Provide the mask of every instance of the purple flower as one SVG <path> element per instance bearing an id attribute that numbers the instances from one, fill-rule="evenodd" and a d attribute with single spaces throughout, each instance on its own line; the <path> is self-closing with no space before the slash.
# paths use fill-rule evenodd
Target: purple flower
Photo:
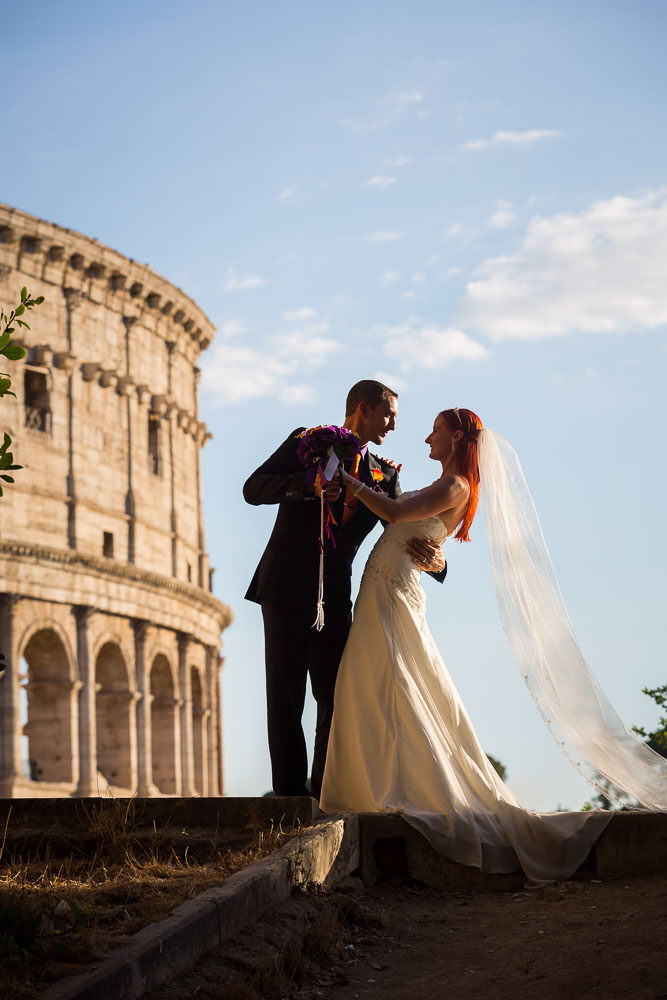
<path id="1" fill-rule="evenodd" d="M 357 434 L 345 428 L 334 425 L 322 425 L 302 432 L 297 450 L 297 456 L 299 460 L 312 474 L 312 478 L 308 474 L 307 482 L 314 482 L 318 467 L 324 467 L 333 450 L 341 461 L 354 456 L 361 451 L 362 446 Z"/>

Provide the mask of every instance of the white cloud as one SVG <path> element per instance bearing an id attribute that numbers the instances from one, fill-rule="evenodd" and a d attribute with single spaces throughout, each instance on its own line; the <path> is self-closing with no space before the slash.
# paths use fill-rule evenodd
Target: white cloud
<path id="1" fill-rule="evenodd" d="M 398 156 L 391 157 L 383 161 L 383 165 L 386 166 L 399 169 L 408 165 L 411 161 L 409 157 L 404 155 L 396 155 Z"/>
<path id="2" fill-rule="evenodd" d="M 364 132 L 383 128 L 395 122 L 397 118 L 412 110 L 416 110 L 418 117 L 423 117 L 425 113 L 419 109 L 424 100 L 424 95 L 418 91 L 403 91 L 390 93 L 380 98 L 373 99 L 360 114 L 354 117 L 347 117 L 340 120 L 340 125 L 357 132 Z"/>
<path id="3" fill-rule="evenodd" d="M 461 148 L 467 151 L 478 151 L 496 145 L 516 145 L 523 146 L 532 144 L 543 139 L 560 137 L 562 132 L 553 130 L 539 129 L 540 130 L 512 131 L 497 131 L 490 139 L 478 139 L 464 143 Z"/>
<path id="4" fill-rule="evenodd" d="M 426 275 L 420 272 L 412 274 L 411 281 L 414 284 L 420 284 L 426 282 Z"/>
<path id="5" fill-rule="evenodd" d="M 449 226 L 446 230 L 446 236 L 453 237 L 458 235 L 462 232 L 463 228 L 462 224 L 459 222 L 455 222 Z"/>
<path id="6" fill-rule="evenodd" d="M 418 320 L 412 318 L 400 325 L 382 328 L 380 332 L 385 336 L 384 352 L 391 358 L 399 363 L 403 372 L 415 366 L 434 369 L 446 367 L 457 360 L 478 361 L 485 360 L 490 354 L 483 345 L 474 340 L 461 330 Z"/>
<path id="7" fill-rule="evenodd" d="M 287 311 L 283 313 L 283 318 L 288 321 L 303 321 L 314 318 L 316 314 L 315 310 L 310 307 L 303 307 L 293 311 Z"/>
<path id="8" fill-rule="evenodd" d="M 371 234 L 367 234 L 365 238 L 367 241 L 377 243 L 383 243 L 395 241 L 402 238 L 402 234 L 392 231 L 378 231 Z"/>
<path id="9" fill-rule="evenodd" d="M 290 405 L 301 404 L 314 401 L 317 397 L 317 392 L 313 386 L 305 384 L 293 384 L 284 386 L 278 390 L 278 398 L 283 402 Z"/>
<path id="10" fill-rule="evenodd" d="M 394 390 L 399 392 L 405 389 L 407 383 L 404 379 L 397 375 L 383 371 L 376 371 L 373 376 L 373 378 Z"/>
<path id="11" fill-rule="evenodd" d="M 587 332 L 619 332 L 657 327 L 667 323 L 667 283 L 664 276 L 667 257 L 667 192 L 663 191 L 636 198 L 619 196 L 595 203 L 580 213 L 563 213 L 545 218 L 537 216 L 530 221 L 521 247 L 512 254 L 484 260 L 466 288 L 459 319 L 498 340 L 507 338 L 534 339 L 563 335 L 576 330 Z"/>
<path id="12" fill-rule="evenodd" d="M 283 202 L 293 201 L 299 193 L 299 189 L 297 185 L 292 185 L 281 190 L 276 197 L 276 201 Z"/>
<path id="13" fill-rule="evenodd" d="M 271 339 L 271 344 L 275 352 L 281 356 L 291 356 L 298 357 L 302 363 L 306 363 L 315 366 L 322 364 L 328 355 L 339 349 L 339 345 L 334 341 L 321 336 L 328 331 L 328 324 L 318 324 L 311 327 L 305 328 L 289 333 L 279 335 Z"/>
<path id="14" fill-rule="evenodd" d="M 514 207 L 511 202 L 498 200 L 495 212 L 491 215 L 488 221 L 488 225 L 492 228 L 503 229 L 511 227 L 517 219 L 514 212 Z"/>
<path id="15" fill-rule="evenodd" d="M 266 279 L 257 275 L 252 274 L 244 276 L 237 275 L 233 268 L 229 267 L 227 271 L 227 276 L 224 287 L 224 292 L 243 290 L 247 290 L 258 287 L 264 284 Z"/>
<path id="16" fill-rule="evenodd" d="M 393 113 L 398 114 L 402 113 L 414 104 L 421 104 L 424 99 L 423 94 L 419 92 L 414 92 L 410 93 L 402 92 L 388 99 L 390 103 Z"/>
<path id="17" fill-rule="evenodd" d="M 246 333 L 248 329 L 246 325 L 239 320 L 235 319 L 227 322 L 228 323 L 223 324 L 219 331 L 222 336 L 229 338 Z"/>
<path id="18" fill-rule="evenodd" d="M 378 175 L 372 177 L 365 182 L 365 186 L 380 188 L 386 188 L 391 186 L 397 182 L 398 178 L 394 176 L 386 176 Z"/>
<path id="19" fill-rule="evenodd" d="M 402 293 L 401 298 L 406 300 L 415 298 L 416 294 L 414 290 L 407 290 Z"/>
<path id="20" fill-rule="evenodd" d="M 324 324 L 306 325 L 296 331 L 271 337 L 258 347 L 228 343 L 216 343 L 202 366 L 202 388 L 215 405 L 229 405 L 270 395 L 286 403 L 301 403 L 316 398 L 318 378 L 316 371 L 341 347 L 337 342 L 317 335 Z M 312 371 L 312 381 L 306 381 Z"/>
<path id="21" fill-rule="evenodd" d="M 392 270 L 387 270 L 383 275 L 381 279 L 382 284 L 389 285 L 395 283 L 400 277 L 400 273 Z"/>
<path id="22" fill-rule="evenodd" d="M 445 278 L 448 279 L 454 277 L 463 271 L 463 268 L 460 266 L 451 266 L 445 273 Z"/>

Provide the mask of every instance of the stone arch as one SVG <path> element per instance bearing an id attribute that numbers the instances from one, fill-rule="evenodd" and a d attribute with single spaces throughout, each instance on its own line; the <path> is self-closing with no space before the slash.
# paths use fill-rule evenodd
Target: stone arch
<path id="1" fill-rule="evenodd" d="M 162 794 L 176 794 L 179 790 L 179 773 L 177 769 L 176 736 L 176 715 L 177 703 L 173 670 L 165 653 L 157 653 L 152 660 L 150 675 L 152 753 L 152 772 L 153 782 Z"/>
<path id="2" fill-rule="evenodd" d="M 190 683 L 191 693 L 193 774 L 195 791 L 200 795 L 207 795 L 208 785 L 206 767 L 207 754 L 206 721 L 207 713 L 206 709 L 205 686 L 203 682 L 200 669 L 195 665 L 190 666 Z"/>
<path id="3" fill-rule="evenodd" d="M 23 648 L 22 659 L 28 667 L 22 679 L 22 708 L 25 718 L 22 732 L 27 744 L 24 748 L 27 775 L 34 781 L 47 782 L 73 782 L 79 778 L 74 762 L 78 748 L 75 735 L 77 715 L 74 701 L 78 685 L 74 682 L 75 669 L 66 644 L 53 626 L 36 626 L 28 632 L 29 637 Z"/>
<path id="4" fill-rule="evenodd" d="M 62 621 L 52 615 L 46 616 L 38 614 L 35 607 L 37 603 L 27 599 L 20 602 L 20 608 L 17 618 L 21 630 L 17 650 L 19 654 L 19 659 L 25 658 L 25 651 L 33 636 L 40 632 L 49 632 L 53 633 L 64 650 L 68 666 L 68 679 L 74 683 L 79 677 L 78 665 L 74 648 L 67 628 L 64 622 L 71 618 L 70 608 L 63 609 Z"/>
<path id="5" fill-rule="evenodd" d="M 136 688 L 136 680 L 132 666 L 134 658 L 133 653 L 118 629 L 113 628 L 113 622 L 109 622 L 106 616 L 99 616 L 100 621 L 91 628 L 91 643 L 93 660 L 96 662 L 103 648 L 110 645 L 116 647 L 123 662 L 123 668 L 127 682 L 127 690 L 134 692 Z"/>
<path id="6" fill-rule="evenodd" d="M 125 658 L 119 645 L 112 641 L 105 641 L 100 647 L 95 660 L 95 689 L 97 748 L 97 765 L 99 771 L 109 785 L 130 789 L 134 788 L 136 781 L 136 751 L 134 742 L 135 724 L 135 702 Z"/>

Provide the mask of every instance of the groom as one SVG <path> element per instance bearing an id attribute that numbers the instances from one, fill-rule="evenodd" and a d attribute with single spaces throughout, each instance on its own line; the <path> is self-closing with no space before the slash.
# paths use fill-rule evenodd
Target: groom
<path id="1" fill-rule="evenodd" d="M 304 485 L 306 471 L 296 456 L 301 426 L 248 478 L 243 490 L 245 500 L 252 505 L 279 504 L 273 531 L 245 598 L 261 605 L 264 624 L 269 744 L 274 792 L 279 795 L 312 795 L 319 799 L 332 715 L 336 675 L 351 623 L 351 564 L 361 543 L 379 520 L 347 490 L 344 494 L 334 481 L 325 486 L 337 525 L 334 529 L 336 547 L 328 547 L 324 561 L 325 627 L 319 632 L 312 627 L 315 619 L 319 568 L 320 489 Z M 397 412 L 397 393 L 375 380 L 364 380 L 354 385 L 347 396 L 345 427 L 357 433 L 363 446 L 358 472 L 361 483 L 377 483 L 392 499 L 400 494 L 397 468 L 369 452 L 368 442 L 380 445 L 387 434 L 394 429 Z M 301 722 L 308 674 L 318 709 L 310 794 L 307 789 L 307 750 Z M 414 537 L 406 545 L 415 561 L 442 583 L 446 573 L 446 564 L 439 545 Z"/>

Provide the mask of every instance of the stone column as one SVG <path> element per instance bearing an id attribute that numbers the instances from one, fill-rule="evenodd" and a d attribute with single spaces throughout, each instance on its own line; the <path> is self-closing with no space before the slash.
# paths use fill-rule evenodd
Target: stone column
<path id="1" fill-rule="evenodd" d="M 79 745 L 79 700 L 83 685 L 81 679 L 76 679 L 71 683 L 70 696 L 70 714 L 71 724 L 70 729 L 71 751 L 71 780 L 75 787 L 78 787 L 80 776 L 80 758 L 81 760 Z"/>
<path id="2" fill-rule="evenodd" d="M 221 684 L 221 673 L 224 659 L 219 654 L 217 657 L 217 666 L 215 680 L 216 694 L 215 711 L 217 738 L 217 762 L 218 784 L 217 789 L 219 795 L 224 795 L 224 759 L 223 754 L 222 721 Z"/>
<path id="3" fill-rule="evenodd" d="M 202 796 L 208 796 L 212 794 L 210 790 L 208 760 L 208 737 L 209 721 L 211 714 L 211 708 L 205 708 L 198 723 L 201 730 L 202 777 Z"/>
<path id="4" fill-rule="evenodd" d="M 133 397 L 128 393 L 126 399 L 127 433 L 127 478 L 126 511 L 128 516 L 127 559 L 128 563 L 134 563 L 136 551 L 136 506 L 133 485 L 133 447 L 132 432 L 134 411 L 133 406 Z M 130 330 L 137 318 L 132 316 L 123 316 L 122 320 L 125 327 L 125 374 L 129 385 L 131 385 L 131 365 Z"/>
<path id="5" fill-rule="evenodd" d="M 81 688 L 79 692 L 79 780 L 76 792 L 77 796 L 91 796 L 100 794 L 101 790 L 98 786 L 97 769 L 96 697 L 95 665 L 92 658 L 90 647 L 89 626 L 94 610 L 86 606 L 75 606 L 72 611 L 75 617 L 77 634 L 77 656 L 79 677 L 81 681 Z"/>
<path id="6" fill-rule="evenodd" d="M 208 794 L 212 796 L 220 795 L 221 785 L 220 760 L 220 714 L 218 680 L 217 676 L 219 663 L 219 656 L 216 648 L 212 646 L 206 646 L 206 671 L 207 695 L 210 711 L 207 720 L 207 763 L 206 768 L 208 775 Z"/>
<path id="7" fill-rule="evenodd" d="M 175 795 L 183 795 L 182 760 L 181 717 L 181 713 L 183 704 L 183 698 L 177 695 L 174 701 L 173 723 L 174 729 L 174 777 Z"/>
<path id="8" fill-rule="evenodd" d="M 194 755 L 192 717 L 192 697 L 190 672 L 188 668 L 188 650 L 192 637 L 184 633 L 178 633 L 178 652 L 180 699 L 180 725 L 181 747 L 182 789 L 183 796 L 191 796 L 195 794 L 194 773 Z"/>
<path id="9" fill-rule="evenodd" d="M 174 426 L 171 416 L 172 411 L 168 411 L 169 456 L 170 474 L 170 487 L 171 505 L 170 526 L 172 538 L 172 577 L 178 577 L 178 522 L 176 510 L 175 463 Z M 173 380 L 172 375 L 173 357 L 176 346 L 176 341 L 166 341 L 168 364 L 168 387 L 167 391 L 168 399 L 173 402 Z"/>
<path id="10" fill-rule="evenodd" d="M 0 797 L 13 797 L 15 780 L 22 778 L 21 755 L 21 732 L 19 690 L 19 663 L 14 648 L 14 621 L 16 605 L 20 599 L 17 595 L 3 594 L 0 598 L 0 650 L 4 656 L 4 671 L 0 677 Z"/>
<path id="11" fill-rule="evenodd" d="M 134 618 L 132 625 L 134 631 L 136 683 L 137 689 L 136 721 L 137 727 L 137 793 L 139 797 L 146 797 L 156 794 L 157 790 L 153 784 L 152 775 L 152 742 L 151 719 L 151 703 L 149 667 L 146 658 L 146 648 L 147 622 Z"/>
<path id="12" fill-rule="evenodd" d="M 198 554 L 197 579 L 199 587 L 208 589 L 210 583 L 206 578 L 206 564 L 205 541 L 201 483 L 201 451 L 199 433 L 194 434 L 195 450 L 195 462 L 198 529 Z M 195 418 L 199 423 L 198 389 L 201 372 L 197 366 L 193 368 L 193 384 L 194 414 Z"/>
<path id="13" fill-rule="evenodd" d="M 68 519 L 68 544 L 70 548 L 77 549 L 77 502 L 74 460 L 75 419 L 74 408 L 74 389 L 72 372 L 70 369 L 67 373 L 67 410 L 68 432 L 68 470 L 66 483 Z M 63 291 L 66 307 L 68 352 L 72 353 L 73 343 L 72 317 L 81 300 L 81 293 L 73 288 L 65 287 Z"/>

